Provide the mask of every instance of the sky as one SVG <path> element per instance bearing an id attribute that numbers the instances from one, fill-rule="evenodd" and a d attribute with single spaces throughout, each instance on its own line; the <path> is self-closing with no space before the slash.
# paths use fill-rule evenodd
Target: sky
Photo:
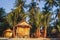
<path id="1" fill-rule="evenodd" d="M 12 7 L 13 9 L 14 7 L 15 0 L 0 0 L 0 8 L 3 7 L 7 13 L 11 11 Z"/>
<path id="2" fill-rule="evenodd" d="M 1 7 L 5 9 L 6 13 L 8 13 L 12 11 L 11 9 L 14 9 L 15 1 L 16 0 L 0 0 L 0 9 Z M 39 3 L 40 11 L 42 11 L 42 7 L 44 7 L 45 2 L 42 1 Z M 32 0 L 27 0 L 26 4 L 29 4 L 31 1 Z M 54 7 L 53 6 L 53 11 L 58 8 Z M 26 9 L 25 8 L 25 10 L 26 10 Z"/>
<path id="3" fill-rule="evenodd" d="M 8 13 L 12 11 L 10 10 L 14 8 L 15 0 L 0 0 L 0 9 L 2 6 L 5 10 L 7 14 Z M 40 8 L 41 10 L 44 4 L 43 0 L 42 2 L 40 2 L 39 6 Z M 27 4 L 31 2 L 30 0 L 29 0 L 25 3 Z"/>
<path id="4" fill-rule="evenodd" d="M 7 14 L 8 13 L 12 11 L 11 9 L 13 9 L 15 4 L 15 0 L 0 0 L 0 9 L 2 6 L 5 10 Z M 44 7 L 45 2 L 41 1 L 39 4 L 40 9 L 42 12 L 42 7 Z M 27 0 L 26 4 L 29 4 L 31 1 L 32 0 Z M 54 6 L 53 11 L 56 9 Z"/>

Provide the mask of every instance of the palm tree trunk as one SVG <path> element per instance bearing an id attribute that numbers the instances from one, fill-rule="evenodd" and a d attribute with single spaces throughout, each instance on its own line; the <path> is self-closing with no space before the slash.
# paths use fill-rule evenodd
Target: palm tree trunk
<path id="1" fill-rule="evenodd" d="M 47 22 L 45 18 L 44 27 L 45 25 L 44 34 L 44 38 L 46 38 L 47 34 L 46 36 L 47 32 Z"/>
<path id="2" fill-rule="evenodd" d="M 47 27 L 45 26 L 44 34 L 44 38 L 46 38 L 47 34 Z"/>
<path id="3" fill-rule="evenodd" d="M 15 39 L 15 28 L 13 26 L 13 36 Z"/>
<path id="4" fill-rule="evenodd" d="M 15 34 L 15 27 L 13 27 L 13 37 L 17 36 Z M 14 20 L 14 24 L 15 26 L 15 22 Z"/>
<path id="5" fill-rule="evenodd" d="M 15 32 L 16 28 L 15 30 L 16 21 L 16 17 L 14 17 L 14 21 L 13 28 L 13 37 L 15 38 L 16 37 L 15 33 L 17 32 Z M 15 16 L 16 16 L 16 15 L 15 14 Z"/>
<path id="6" fill-rule="evenodd" d="M 39 38 L 40 36 L 40 30 L 41 29 L 37 28 L 36 33 L 36 37 Z"/>

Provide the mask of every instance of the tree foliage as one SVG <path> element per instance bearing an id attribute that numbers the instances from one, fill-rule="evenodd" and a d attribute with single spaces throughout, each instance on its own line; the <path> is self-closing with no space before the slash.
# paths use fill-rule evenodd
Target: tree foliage
<path id="1" fill-rule="evenodd" d="M 13 28 L 17 23 L 20 22 L 21 20 L 27 20 L 26 18 L 28 17 L 30 19 L 28 20 L 29 24 L 32 26 L 31 33 L 34 35 L 33 33 L 39 33 L 40 34 L 40 31 L 41 31 L 41 26 L 42 28 L 44 27 L 45 30 L 44 31 L 46 32 L 44 33 L 44 37 L 46 37 L 47 36 L 47 34 L 50 34 L 51 32 L 54 28 L 59 31 L 58 32 L 60 32 L 60 0 L 31 0 L 31 3 L 28 4 L 25 4 L 26 3 L 26 1 L 28 1 L 28 0 L 17 0 L 15 1 L 15 5 L 14 6 L 15 9 L 12 10 L 12 12 L 8 13 L 6 16 L 4 16 L 5 15 L 5 10 L 3 8 L 0 8 L 0 18 L 1 20 L 0 20 L 0 28 L 5 29 L 5 28 Z M 38 6 L 40 2 L 40 1 L 44 1 L 45 2 L 44 7 L 43 7 L 41 12 L 39 6 Z M 59 7 L 56 9 L 56 11 L 55 11 L 56 13 L 54 13 L 53 9 L 55 5 L 55 7 Z M 27 12 L 25 12 L 25 11 L 27 8 L 30 8 L 27 10 Z M 55 17 L 54 18 L 50 18 L 55 15 Z M 50 22 L 54 21 L 51 25 Z M 50 27 L 50 29 L 46 29 Z M 58 17 L 58 19 L 56 19 Z M 3 27 L 6 26 L 6 27 Z M 49 31 L 46 31 L 49 30 Z M 38 31 L 38 32 L 35 32 Z M 55 20 L 57 20 L 55 21 Z M 52 26 L 53 25 L 53 27 Z M 36 2 L 35 2 L 36 1 Z M 25 10 L 24 10 L 25 9 Z M 7 27 L 8 26 L 8 27 Z M 42 26 L 43 26 L 43 27 Z M 43 30 L 43 29 L 42 29 Z M 39 35 L 38 36 L 39 36 Z"/>

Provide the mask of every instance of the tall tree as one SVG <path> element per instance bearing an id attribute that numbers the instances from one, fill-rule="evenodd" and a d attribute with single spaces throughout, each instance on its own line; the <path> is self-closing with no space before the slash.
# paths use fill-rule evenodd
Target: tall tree
<path id="1" fill-rule="evenodd" d="M 41 24 L 44 22 L 42 21 L 43 17 L 44 17 L 42 13 L 41 14 L 38 6 L 37 8 L 38 3 L 37 2 L 33 2 L 35 1 L 33 0 L 32 1 L 29 11 L 29 19 L 30 17 L 29 22 L 32 26 L 32 27 L 31 31 L 34 36 L 34 32 L 36 37 L 40 37 L 40 26 L 44 24 Z"/>
<path id="2" fill-rule="evenodd" d="M 46 5 L 47 5 L 51 7 L 56 6 L 57 8 L 58 5 L 56 1 L 57 0 L 43 0 L 46 1 Z"/>
<path id="3" fill-rule="evenodd" d="M 45 5 L 43 9 L 43 14 L 44 16 L 43 21 L 44 19 L 43 25 L 45 29 L 44 37 L 47 37 L 47 28 L 49 25 L 51 18 L 51 14 L 50 9 L 51 11 L 50 7 Z"/>
<path id="4" fill-rule="evenodd" d="M 13 9 L 12 12 L 11 12 L 6 16 L 7 20 L 9 23 L 13 28 L 13 36 L 15 37 L 15 31 L 14 30 L 15 30 L 14 26 L 19 22 L 22 20 L 25 20 L 26 16 L 25 12 L 24 11 L 24 4 L 25 4 L 23 0 L 16 0 L 16 4 L 15 2 L 16 6 L 15 4 L 16 9 Z"/>
<path id="5" fill-rule="evenodd" d="M 7 27 L 8 29 L 9 25 L 5 17 L 6 16 L 5 13 L 6 15 L 5 9 L 1 8 L 0 9 L 0 36 L 4 35 L 3 34 L 3 32 Z"/>

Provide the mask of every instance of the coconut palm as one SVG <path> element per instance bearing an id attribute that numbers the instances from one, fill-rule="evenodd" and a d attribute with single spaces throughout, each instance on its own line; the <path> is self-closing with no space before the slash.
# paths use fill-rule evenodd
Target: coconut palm
<path id="1" fill-rule="evenodd" d="M 31 28 L 32 32 L 31 30 L 32 34 L 33 32 L 37 32 L 35 33 L 36 35 L 36 37 L 40 37 L 40 26 L 43 25 L 43 21 L 41 21 L 45 19 L 43 18 L 47 15 L 44 16 L 41 12 L 40 14 L 39 7 L 36 7 L 36 2 L 32 2 L 29 10 L 29 15 L 28 13 L 30 20 L 29 18 L 29 22 L 32 26 L 32 30 Z M 34 30 L 35 30 L 36 31 L 34 31 Z"/>
<path id="2" fill-rule="evenodd" d="M 47 5 L 51 7 L 56 6 L 57 8 L 58 5 L 56 1 L 57 0 L 43 0 L 46 1 L 46 5 Z"/>
<path id="3" fill-rule="evenodd" d="M 48 13 L 45 15 L 44 24 L 45 29 L 45 33 L 44 37 L 47 37 L 47 28 L 49 25 L 50 19 L 50 15 L 51 17 L 50 13 Z"/>
<path id="4" fill-rule="evenodd" d="M 15 6 L 16 6 L 16 9 L 13 9 L 12 12 L 9 13 L 6 17 L 7 20 L 11 27 L 13 27 L 13 36 L 15 37 L 14 29 L 15 31 L 14 27 L 16 24 L 22 20 L 25 20 L 26 16 L 26 15 L 23 8 L 24 2 L 21 0 L 16 0 L 17 2 Z"/>
<path id="5" fill-rule="evenodd" d="M 43 14 L 44 18 L 43 19 L 43 25 L 45 29 L 45 32 L 44 37 L 47 37 L 47 28 L 49 25 L 50 20 L 51 22 L 51 13 L 49 8 L 50 7 L 45 5 L 43 9 Z"/>

